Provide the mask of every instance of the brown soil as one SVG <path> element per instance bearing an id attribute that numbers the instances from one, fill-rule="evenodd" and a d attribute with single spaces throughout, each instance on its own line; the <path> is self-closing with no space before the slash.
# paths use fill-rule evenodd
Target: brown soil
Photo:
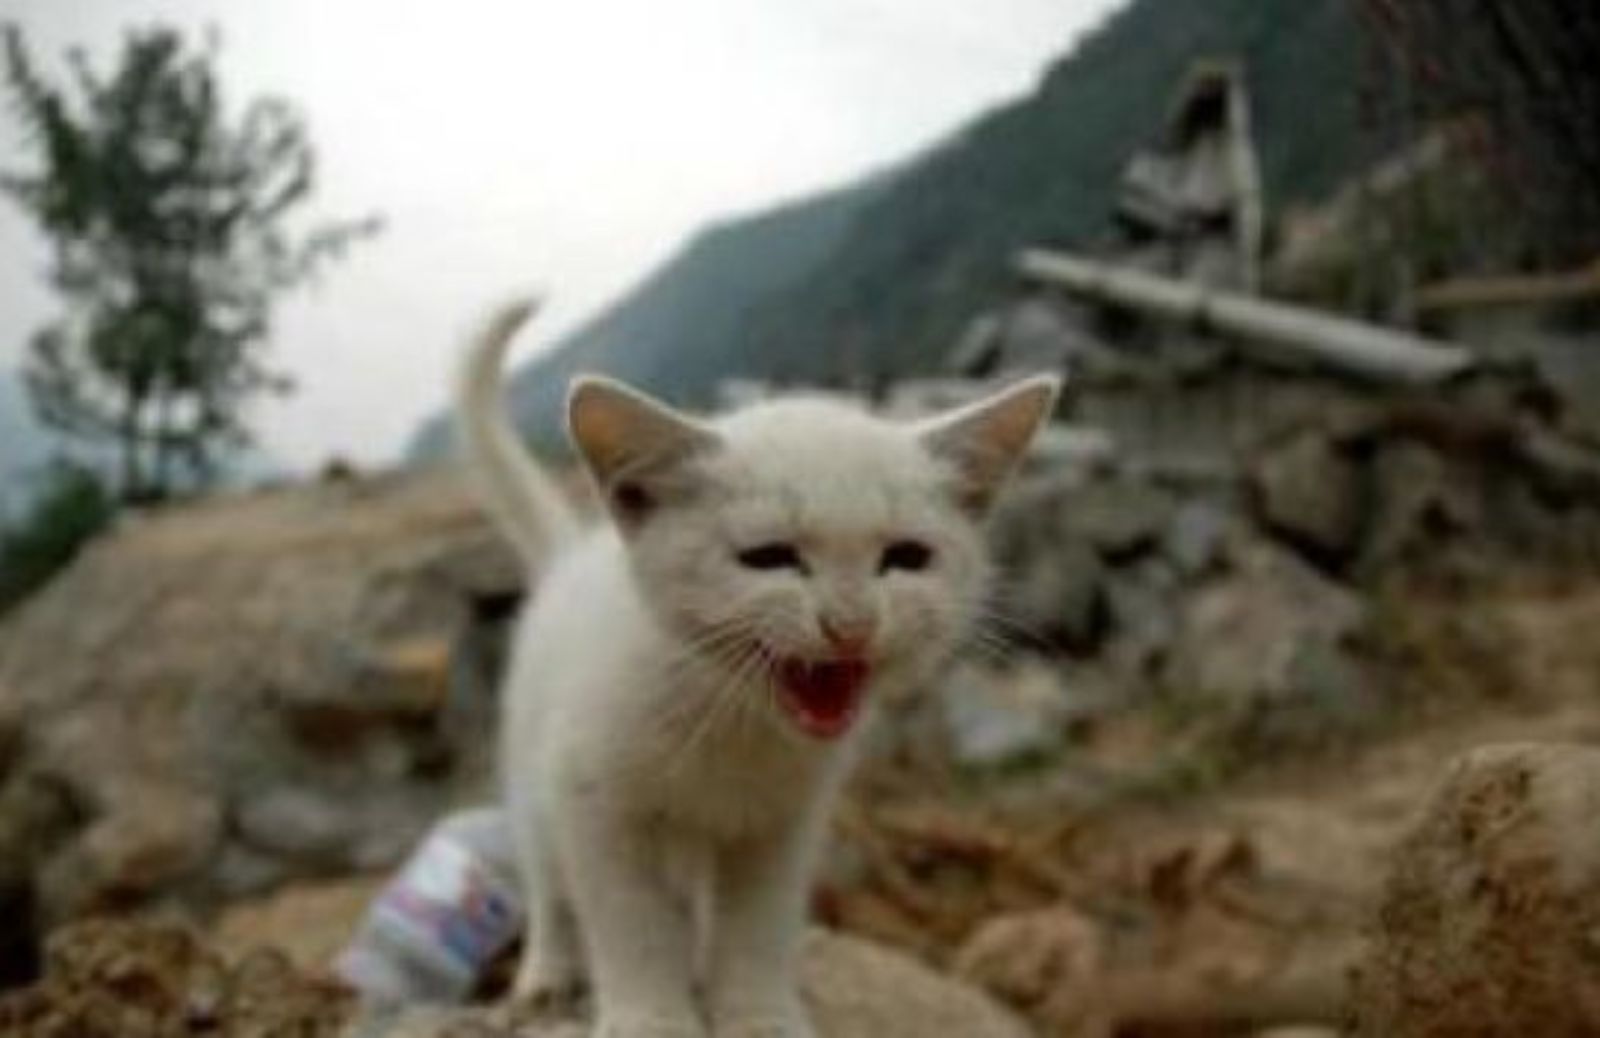
<path id="1" fill-rule="evenodd" d="M 1412 593 L 1403 598 L 1390 648 L 1403 656 L 1406 704 L 1387 735 L 1365 743 L 1330 746 L 1296 759 L 1254 765 L 1221 781 L 1180 788 L 1105 793 L 1104 775 L 1139 771 L 1173 747 L 1151 733 L 1149 717 L 1120 722 L 1082 747 L 1099 785 L 1062 786 L 1058 767 L 1043 780 L 972 792 L 940 785 L 937 778 L 875 784 L 847 808 L 839 832 L 860 863 L 850 880 L 824 892 L 821 908 L 836 925 L 905 947 L 937 965 L 963 971 L 1024 1011 L 1050 1036 L 1226 1036 L 1284 1024 L 1344 1024 L 1352 970 L 1379 921 L 1377 908 L 1395 849 L 1411 832 L 1448 762 L 1479 746 L 1512 742 L 1600 743 L 1600 703 L 1592 695 L 1600 645 L 1592 636 L 1600 595 L 1594 588 L 1531 584 L 1474 595 Z"/>
<path id="2" fill-rule="evenodd" d="M 1450 760 L 1480 745 L 1509 742 L 1600 743 L 1600 704 L 1590 692 L 1600 659 L 1591 620 L 1600 616 L 1600 593 L 1591 588 L 1525 587 L 1477 598 L 1414 598 L 1404 610 L 1412 702 L 1386 738 L 1250 768 L 1221 782 L 1185 788 L 1106 790 L 1061 780 L 1062 769 L 976 790 L 937 776 L 905 775 L 865 784 L 839 817 L 842 868 L 819 895 L 819 913 L 833 925 L 907 949 L 937 967 L 975 980 L 1026 1013 L 1043 1035 L 1067 1038 L 1198 1038 L 1258 1034 L 1286 1024 L 1340 1025 L 1347 1012 L 1349 975 L 1374 924 L 1387 865 Z M 213 929 L 219 952 L 207 951 L 185 930 L 100 922 L 60 931 L 51 942 L 46 980 L 0 1000 L 0 1034 L 31 1038 L 161 1038 L 192 1035 L 333 1035 L 351 1011 L 348 997 L 317 974 L 356 923 L 376 879 L 303 886 L 229 911 Z M 1102 771 L 1134 771 L 1171 749 L 1143 721 L 1086 741 L 1082 757 Z M 1491 644 L 1494 666 L 1470 663 Z"/>
<path id="3" fill-rule="evenodd" d="M 12 1038 L 183 1038 L 187 1036 L 225 1036 L 229 1038 L 334 1038 L 354 1008 L 349 994 L 328 981 L 299 971 L 280 952 L 257 950 L 232 963 L 205 947 L 193 932 L 179 926 L 117 921 L 81 923 L 56 932 L 48 945 L 46 977 L 33 987 L 0 997 L 0 1033 Z"/>

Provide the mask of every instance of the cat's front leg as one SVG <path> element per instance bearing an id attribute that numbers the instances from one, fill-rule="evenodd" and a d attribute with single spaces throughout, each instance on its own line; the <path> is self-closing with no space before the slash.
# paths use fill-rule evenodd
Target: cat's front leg
<path id="1" fill-rule="evenodd" d="M 595 1038 L 705 1038 L 706 1031 L 693 997 L 694 938 L 688 905 L 668 885 L 660 865 L 661 847 L 646 824 L 608 805 L 579 798 L 561 810 L 561 864 L 586 943 L 596 1007 Z"/>
<path id="2" fill-rule="evenodd" d="M 796 972 L 806 919 L 812 859 L 820 836 L 819 827 L 807 821 L 774 833 L 728 845 L 718 854 L 711 966 L 708 989 L 713 1038 L 813 1038 L 814 1033 L 798 993 Z"/>
<path id="3" fill-rule="evenodd" d="M 514 808 L 507 814 L 526 906 L 527 924 L 521 959 L 512 987 L 513 999 L 543 1009 L 561 1009 L 574 1005 L 583 986 L 584 973 L 579 936 L 552 843 L 548 821 L 519 789 L 507 795 L 507 803 Z"/>

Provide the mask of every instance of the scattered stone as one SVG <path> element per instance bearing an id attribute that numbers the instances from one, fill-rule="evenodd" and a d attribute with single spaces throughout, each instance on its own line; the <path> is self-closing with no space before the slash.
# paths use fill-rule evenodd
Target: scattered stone
<path id="1" fill-rule="evenodd" d="M 1210 707 L 1268 742 L 1293 742 L 1321 737 L 1335 730 L 1356 730 L 1370 721 L 1380 706 L 1372 672 L 1357 649 L 1366 632 L 1369 609 L 1358 594 L 1329 580 L 1290 553 L 1260 541 L 1242 547 L 1231 575 L 1199 589 L 1185 604 L 1164 683 L 1172 694 Z"/>
<path id="2" fill-rule="evenodd" d="M 1362 472 L 1357 464 L 1340 452 L 1330 438 L 1315 432 L 1305 432 L 1266 453 L 1254 466 L 1250 477 L 1264 521 L 1271 528 L 1322 557 L 1342 560 L 1354 549 L 1362 532 L 1366 507 Z"/>
<path id="3" fill-rule="evenodd" d="M 1362 557 L 1363 571 L 1377 573 L 1435 555 L 1443 540 L 1481 526 L 1480 506 L 1452 474 L 1449 464 L 1438 452 L 1418 442 L 1401 442 L 1383 447 L 1371 463 L 1374 505 Z"/>
<path id="4" fill-rule="evenodd" d="M 1060 747 L 1068 708 L 1064 691 L 1055 670 L 1039 663 L 1026 663 L 1017 668 L 1003 671 L 967 666 L 959 668 L 938 690 L 952 759 L 959 766 L 971 769 L 990 769 L 1034 758 Z"/>
<path id="5" fill-rule="evenodd" d="M 1234 522 L 1232 514 L 1225 506 L 1207 498 L 1195 498 L 1184 503 L 1177 509 L 1168 528 L 1164 546 L 1164 555 L 1184 578 L 1192 579 L 1209 574 L 1221 560 L 1228 533 Z"/>
<path id="6" fill-rule="evenodd" d="M 1110 561 L 1121 562 L 1133 559 L 1155 547 L 1161 540 L 1173 515 L 1174 504 L 1169 495 L 1147 482 L 1127 478 L 1089 482 L 1069 498 L 1061 519 L 1071 533 L 1086 540 Z"/>
<path id="7" fill-rule="evenodd" d="M 1455 1035 L 1583 1035 L 1600 1033 L 1600 833 L 1600 751 L 1585 747 L 1550 745 L 1503 745 L 1475 750 L 1452 765 L 1417 826 L 1396 850 L 1366 960 L 1358 973 L 1355 1006 L 1358 1035 L 1391 1038 Z"/>
<path id="8" fill-rule="evenodd" d="M 1177 634 L 1177 604 L 1181 590 L 1178 572 L 1162 558 L 1153 556 L 1116 572 L 1109 584 L 1108 601 L 1113 636 L 1108 650 L 1113 663 L 1122 674 L 1141 680 L 1152 675 L 1165 658 Z"/>

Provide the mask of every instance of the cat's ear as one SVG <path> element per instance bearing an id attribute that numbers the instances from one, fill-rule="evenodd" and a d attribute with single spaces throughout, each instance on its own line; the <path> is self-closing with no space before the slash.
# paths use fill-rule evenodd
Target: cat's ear
<path id="1" fill-rule="evenodd" d="M 581 376 L 573 381 L 567 398 L 568 433 L 618 522 L 626 529 L 636 526 L 662 503 L 684 489 L 683 462 L 718 445 L 717 435 L 705 425 L 659 401 L 618 381 L 598 376 Z"/>
<path id="2" fill-rule="evenodd" d="M 1060 377 L 1038 376 L 1021 381 L 977 402 L 919 423 L 917 430 L 920 440 L 930 452 L 953 467 L 956 478 L 956 493 L 963 508 L 975 514 L 985 513 L 1028 449 L 1032 440 L 1052 413 L 1061 389 Z"/>

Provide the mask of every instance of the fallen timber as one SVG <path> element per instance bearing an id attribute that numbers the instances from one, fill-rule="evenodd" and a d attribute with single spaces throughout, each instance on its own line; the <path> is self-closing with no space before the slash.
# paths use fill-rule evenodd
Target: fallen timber
<path id="1" fill-rule="evenodd" d="M 1383 381 L 1423 385 L 1441 383 L 1469 370 L 1474 360 L 1466 350 L 1410 333 L 1380 327 L 1329 314 L 1164 277 L 1054 251 L 1029 249 L 1017 256 L 1017 268 L 1026 276 L 1081 295 L 1232 337 L 1286 359 L 1319 363 L 1359 376 Z"/>

